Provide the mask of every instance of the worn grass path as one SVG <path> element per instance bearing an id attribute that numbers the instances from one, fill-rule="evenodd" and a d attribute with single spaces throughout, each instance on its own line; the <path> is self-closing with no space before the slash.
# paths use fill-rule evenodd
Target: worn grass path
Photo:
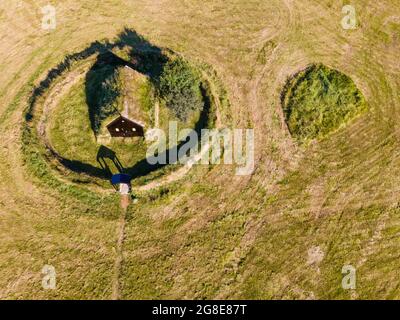
<path id="1" fill-rule="evenodd" d="M 400 132 L 398 128 L 400 104 L 399 24 L 400 8 L 396 0 L 379 1 L 353 0 L 360 24 L 356 30 L 341 30 L 342 3 L 329 0 L 210 1 L 146 0 L 124 1 L 117 0 L 91 1 L 66 0 L 57 3 L 58 27 L 54 32 L 40 32 L 40 15 L 32 12 L 46 0 L 0 1 L 1 64 L 0 69 L 1 113 L 5 115 L 1 120 L 0 165 L 0 292 L 1 298 L 72 299 L 191 299 L 236 298 L 253 299 L 288 299 L 399 298 L 400 208 L 399 204 L 400 164 Z M 20 130 L 29 90 L 21 90 L 33 78 L 37 84 L 45 73 L 60 62 L 66 54 L 76 52 L 96 40 L 113 39 L 126 25 L 161 47 L 170 48 L 192 59 L 198 59 L 214 67 L 228 92 L 232 127 L 254 128 L 256 137 L 256 170 L 251 177 L 236 177 L 230 168 L 216 166 L 210 169 L 194 168 L 187 179 L 180 179 L 151 190 L 145 190 L 134 219 L 129 219 L 131 210 L 121 212 L 117 199 L 111 204 L 104 203 L 109 195 L 92 190 L 102 200 L 92 204 L 78 190 L 72 198 L 67 185 L 62 188 L 44 187 L 31 177 L 21 158 Z M 290 137 L 282 113 L 279 94 L 287 78 L 309 64 L 318 61 L 343 72 L 352 78 L 368 100 L 370 111 L 333 135 L 304 149 L 299 148 Z M 346 264 L 357 266 L 357 293 L 352 295 L 341 287 L 341 267 Z M 40 270 L 46 263 L 57 268 L 57 291 L 42 291 Z M 307 264 L 308 251 L 319 247 L 323 259 L 315 266 Z M 62 172 L 55 175 L 60 183 Z M 41 64 L 40 73 L 32 77 Z M 19 102 L 9 106 L 16 98 Z"/>
<path id="2" fill-rule="evenodd" d="M 121 299 L 120 286 L 120 274 L 123 261 L 123 244 L 125 236 L 125 231 L 127 211 L 130 202 L 129 195 L 121 195 L 121 213 L 118 224 L 117 229 L 117 241 L 115 250 L 116 255 L 113 272 L 112 283 L 112 300 L 117 300 Z"/>

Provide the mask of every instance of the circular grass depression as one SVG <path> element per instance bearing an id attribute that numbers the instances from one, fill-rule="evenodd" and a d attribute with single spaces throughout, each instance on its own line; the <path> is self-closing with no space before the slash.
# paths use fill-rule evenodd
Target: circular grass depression
<path id="1" fill-rule="evenodd" d="M 340 128 L 367 109 L 366 101 L 360 90 L 356 86 L 351 78 L 344 74 L 338 71 L 321 64 L 312 64 L 305 69 L 297 73 L 288 80 L 281 95 L 281 100 L 286 122 L 291 135 L 300 142 L 305 142 L 315 139 L 322 138 Z"/>
<path id="2" fill-rule="evenodd" d="M 208 65 L 191 62 L 170 50 L 156 47 L 131 30 L 127 29 L 118 36 L 115 42 L 93 43 L 83 51 L 67 56 L 64 61 L 50 71 L 45 79 L 34 90 L 29 102 L 22 138 L 25 159 L 34 172 L 43 177 L 55 169 L 70 181 L 78 183 L 94 183 L 106 187 L 112 174 L 119 172 L 128 173 L 134 178 L 133 184 L 143 184 L 169 173 L 179 166 L 160 164 L 152 165 L 147 162 L 146 155 L 148 144 L 143 137 L 127 138 L 111 138 L 107 133 L 106 125 L 120 114 L 128 111 L 128 116 L 143 123 L 146 129 L 161 128 L 168 134 L 169 121 L 176 121 L 179 129 L 189 128 L 198 132 L 205 128 L 214 126 L 217 112 L 228 104 L 225 91 L 218 80 L 214 70 Z M 69 77 L 85 72 L 67 91 L 57 95 L 59 88 L 69 81 Z M 181 138 L 174 146 L 167 147 L 177 149 L 186 142 Z M 50 108 L 48 100 L 57 100 L 56 105 Z"/>

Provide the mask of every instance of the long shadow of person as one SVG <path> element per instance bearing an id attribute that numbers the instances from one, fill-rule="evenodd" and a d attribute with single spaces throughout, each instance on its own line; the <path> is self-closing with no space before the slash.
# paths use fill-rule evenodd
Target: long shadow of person
<path id="1" fill-rule="evenodd" d="M 104 171 L 106 176 L 110 178 L 113 174 L 112 170 L 111 170 L 107 161 L 108 160 L 112 161 L 112 162 L 117 169 L 119 173 L 123 173 L 125 170 L 121 162 L 114 151 L 102 145 L 101 145 L 98 151 L 96 159 L 100 166 Z"/>

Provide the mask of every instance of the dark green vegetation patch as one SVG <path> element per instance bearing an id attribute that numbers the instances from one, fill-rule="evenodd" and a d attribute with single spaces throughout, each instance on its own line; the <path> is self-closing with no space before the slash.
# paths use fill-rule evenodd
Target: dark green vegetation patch
<path id="1" fill-rule="evenodd" d="M 183 58 L 179 57 L 167 62 L 160 78 L 159 87 L 160 95 L 165 101 L 167 106 L 173 111 L 174 115 L 182 121 L 186 121 L 192 111 L 200 111 L 203 107 L 203 103 L 200 88 L 200 80 L 195 71 Z"/>
<path id="2" fill-rule="evenodd" d="M 300 141 L 307 141 L 316 138 L 320 138 L 337 129 L 342 125 L 346 123 L 366 109 L 366 103 L 363 96 L 354 83 L 351 78 L 340 72 L 329 68 L 320 64 L 310 66 L 289 79 L 282 94 L 282 103 L 288 128 L 293 137 Z"/>

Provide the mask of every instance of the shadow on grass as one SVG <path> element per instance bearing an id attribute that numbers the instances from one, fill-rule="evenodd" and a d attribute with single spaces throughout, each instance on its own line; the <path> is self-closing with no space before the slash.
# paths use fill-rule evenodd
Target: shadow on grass
<path id="1" fill-rule="evenodd" d="M 152 172 L 160 169 L 166 166 L 166 164 L 157 164 L 153 165 L 149 164 L 148 159 L 143 159 L 131 167 L 126 169 L 126 173 L 130 175 L 133 179 L 141 177 L 146 175 Z M 198 121 L 197 121 L 193 130 L 196 132 L 197 136 L 201 136 L 201 129 L 207 127 L 211 107 L 210 98 L 207 96 L 206 91 L 202 86 L 201 91 L 203 97 L 204 105 Z M 165 158 L 167 164 L 176 164 L 176 160 L 171 160 L 170 155 L 174 155 L 178 153 L 181 147 L 189 142 L 189 136 L 182 141 L 176 146 L 163 152 L 163 154 L 159 155 L 161 158 Z M 196 147 L 196 144 L 187 145 L 190 149 Z"/>
<path id="2" fill-rule="evenodd" d="M 72 171 L 82 174 L 82 173 L 93 177 L 109 180 L 113 174 L 108 164 L 105 160 L 107 159 L 112 161 L 119 172 L 129 174 L 133 179 L 142 177 L 154 171 L 161 169 L 166 166 L 172 164 L 176 164 L 176 160 L 171 160 L 170 155 L 177 154 L 182 146 L 190 142 L 188 137 L 175 146 L 165 151 L 158 156 L 165 157 L 167 164 L 150 164 L 146 158 L 141 160 L 131 167 L 124 168 L 114 151 L 104 146 L 100 146 L 97 156 L 97 161 L 101 168 L 86 163 L 74 160 L 69 160 L 62 157 L 57 154 L 53 154 L 58 158 L 59 162 Z M 208 125 L 210 110 L 211 106 L 210 99 L 206 93 L 205 89 L 201 87 L 204 103 L 204 107 L 201 113 L 198 121 L 197 121 L 193 130 L 199 137 L 201 134 L 201 130 Z M 190 148 L 196 147 L 195 143 L 187 146 Z"/>
<path id="3" fill-rule="evenodd" d="M 107 42 L 103 43 L 96 41 L 80 52 L 67 55 L 63 61 L 49 72 L 44 80 L 33 90 L 25 116 L 28 131 L 33 129 L 29 124 L 33 120 L 35 106 L 38 98 L 43 95 L 56 79 L 62 76 L 64 72 L 70 69 L 75 62 L 86 59 L 93 55 L 97 54 L 97 60 L 87 74 L 85 84 L 87 101 L 92 130 L 96 132 L 102 116 L 100 115 L 105 105 L 110 105 L 118 96 L 119 92 L 106 92 L 102 95 L 98 93 L 103 89 L 102 84 L 115 74 L 116 69 L 120 66 L 128 66 L 137 71 L 148 76 L 153 84 L 157 85 L 164 66 L 168 59 L 161 48 L 155 46 L 134 31 L 126 28 L 113 43 Z M 100 167 L 79 161 L 64 158 L 54 150 L 50 144 L 46 144 L 47 150 L 64 166 L 73 172 L 107 180 L 111 178 L 112 172 L 105 159 L 111 160 L 119 171 L 131 175 L 133 179 L 144 176 L 167 165 L 164 164 L 151 165 L 145 158 L 129 168 L 123 167 L 114 151 L 103 146 L 100 147 L 96 159 Z M 204 105 L 198 121 L 193 130 L 200 136 L 201 129 L 207 126 L 211 104 L 206 91 L 201 85 L 201 92 L 203 97 Z M 169 155 L 178 152 L 180 148 L 189 141 L 184 140 L 171 149 L 164 151 L 168 165 L 170 161 Z M 123 49 L 129 48 L 129 61 L 116 56 L 111 50 L 116 48 Z M 115 112 L 115 110 L 106 110 L 105 116 L 109 112 Z M 106 98 L 99 100 L 99 95 Z"/>
<path id="4" fill-rule="evenodd" d="M 114 151 L 102 145 L 99 149 L 98 152 L 97 157 L 97 161 L 102 169 L 107 173 L 109 178 L 114 174 L 118 173 L 122 173 L 124 172 L 124 168 L 122 164 Z M 111 161 L 114 165 L 117 170 L 117 172 L 113 172 L 110 168 L 109 166 L 109 162 L 107 160 Z"/>
<path id="5" fill-rule="evenodd" d="M 113 47 L 128 50 L 127 54 L 129 58 L 125 60 L 116 55 L 107 48 L 100 52 L 95 63 L 86 75 L 85 89 L 91 127 L 95 135 L 97 135 L 103 121 L 113 115 L 117 116 L 119 112 L 116 107 L 117 99 L 123 95 L 119 86 L 118 71 L 120 67 L 128 66 L 140 73 L 147 75 L 154 86 L 157 86 L 161 74 L 165 64 L 168 60 L 162 49 L 153 45 L 135 32 L 126 28 L 119 36 Z"/>

